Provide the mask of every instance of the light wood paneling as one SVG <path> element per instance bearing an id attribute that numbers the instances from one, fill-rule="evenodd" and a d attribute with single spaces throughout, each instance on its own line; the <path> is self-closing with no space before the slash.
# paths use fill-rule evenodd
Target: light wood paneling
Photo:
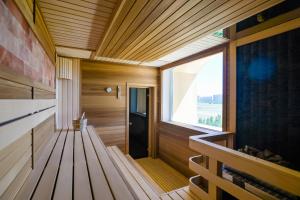
<path id="1" fill-rule="evenodd" d="M 117 145 L 121 150 L 125 151 L 125 128 L 126 106 L 126 83 L 141 83 L 145 84 L 147 83 L 157 85 L 159 76 L 159 69 L 126 65 L 122 65 L 102 62 L 95 62 L 83 60 L 81 63 L 81 73 L 82 77 L 81 84 L 82 88 L 81 97 L 81 106 L 82 112 L 86 112 L 89 124 L 94 125 L 106 145 Z M 117 100 L 116 92 L 116 88 L 119 84 L 121 88 L 121 98 Z M 111 87 L 113 91 L 109 94 L 105 92 L 105 87 Z"/>
<path id="2" fill-rule="evenodd" d="M 33 159 L 33 165 L 35 165 L 37 161 L 40 157 L 40 152 L 42 152 L 48 142 L 53 135 L 55 131 L 54 128 L 55 124 L 55 116 L 53 115 L 41 123 L 33 129 L 33 150 L 34 154 Z"/>
<path id="3" fill-rule="evenodd" d="M 54 99 L 56 98 L 55 93 L 54 91 L 49 91 L 36 88 L 33 88 L 33 99 Z"/>
<path id="4" fill-rule="evenodd" d="M 189 169 L 188 164 L 189 157 L 197 155 L 197 153 L 189 148 L 188 144 L 189 136 L 200 134 L 199 131 L 194 130 L 173 124 L 166 123 L 161 121 L 158 126 L 159 144 L 159 157 L 163 160 L 186 176 L 189 177 L 195 174 Z"/>
<path id="5" fill-rule="evenodd" d="M 5 80 L 0 78 L 0 99 L 31 99 L 32 97 L 32 92 L 31 87 L 16 83 L 11 81 Z"/>
<path id="6" fill-rule="evenodd" d="M 72 59 L 72 71 L 71 76 L 72 76 L 70 80 L 66 79 L 57 79 L 57 97 L 58 101 L 57 110 L 57 118 L 56 122 L 58 130 L 59 129 L 69 129 L 67 128 L 73 129 L 72 120 L 74 119 L 78 119 L 80 114 L 80 60 L 78 59 Z"/>
<path id="7" fill-rule="evenodd" d="M 53 37 L 55 45 L 62 46 L 79 48 L 84 49 L 95 50 L 98 44 L 102 38 L 106 28 L 109 24 L 114 14 L 115 9 L 119 6 L 119 0 L 106 1 L 102 0 L 98 1 L 67 0 L 66 1 L 52 0 L 39 0 L 39 7 L 43 15 L 45 22 L 49 28 L 49 31 Z M 83 34 L 84 31 L 87 34 Z"/>
<path id="8" fill-rule="evenodd" d="M 105 35 L 96 52 L 96 56 L 139 61 L 150 61 L 155 60 L 174 51 L 179 48 L 210 34 L 214 32 L 225 28 L 274 5 L 283 1 L 281 0 L 238 0 L 228 1 L 224 0 L 212 1 L 213 0 L 203 1 L 199 0 L 193 1 L 185 1 L 175 0 L 161 1 L 157 0 L 147 1 L 135 1 L 125 0 L 119 7 Z"/>

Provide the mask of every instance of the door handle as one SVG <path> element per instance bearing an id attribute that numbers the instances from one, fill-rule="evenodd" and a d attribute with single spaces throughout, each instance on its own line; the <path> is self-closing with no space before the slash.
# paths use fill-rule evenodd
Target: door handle
<path id="1" fill-rule="evenodd" d="M 132 126 L 132 122 L 129 122 L 129 126 Z"/>

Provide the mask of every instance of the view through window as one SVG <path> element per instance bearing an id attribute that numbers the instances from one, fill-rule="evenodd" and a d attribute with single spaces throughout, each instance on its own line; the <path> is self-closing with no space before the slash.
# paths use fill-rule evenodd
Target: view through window
<path id="1" fill-rule="evenodd" d="M 222 130 L 223 87 L 223 52 L 215 54 L 163 71 L 163 121 L 174 121 L 218 130 Z"/>

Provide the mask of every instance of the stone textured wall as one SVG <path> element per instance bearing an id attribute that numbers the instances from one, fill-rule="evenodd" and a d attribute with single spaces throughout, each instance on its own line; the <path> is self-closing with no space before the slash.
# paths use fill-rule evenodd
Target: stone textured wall
<path id="1" fill-rule="evenodd" d="M 19 75 L 24 76 L 29 78 L 33 81 L 39 82 L 46 85 L 54 88 L 55 74 L 55 65 L 51 61 L 36 37 L 23 16 L 15 4 L 13 0 L 9 0 L 5 1 L 0 0 L 0 70 L 10 71 Z"/>

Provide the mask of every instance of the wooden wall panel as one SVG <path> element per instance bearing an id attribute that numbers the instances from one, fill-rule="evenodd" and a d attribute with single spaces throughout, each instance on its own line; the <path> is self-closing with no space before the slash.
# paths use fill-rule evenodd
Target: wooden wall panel
<path id="1" fill-rule="evenodd" d="M 188 161 L 189 157 L 194 156 L 199 154 L 189 148 L 188 144 L 189 140 L 189 136 L 202 134 L 201 132 L 173 124 L 166 123 L 161 121 L 158 126 L 159 144 L 159 157 L 166 162 L 178 170 L 183 174 L 188 177 L 195 175 L 188 167 Z"/>
<path id="2" fill-rule="evenodd" d="M 55 116 L 53 115 L 47 119 L 43 122 L 41 123 L 33 129 L 33 165 L 35 165 L 36 161 L 39 159 L 40 155 L 40 153 L 46 145 L 49 140 L 49 139 L 53 134 L 55 130 Z"/>
<path id="3" fill-rule="evenodd" d="M 32 88 L 29 86 L 27 86 L 10 81 L 3 79 L 0 78 L 0 99 L 31 99 L 32 97 Z"/>
<path id="4" fill-rule="evenodd" d="M 33 99 L 55 99 L 56 97 L 56 95 L 54 91 L 49 91 L 36 88 L 34 88 L 33 91 Z"/>
<path id="5" fill-rule="evenodd" d="M 72 79 L 57 79 L 57 97 L 58 101 L 57 110 L 57 117 L 56 122 L 58 130 L 59 129 L 66 129 L 70 128 L 71 129 L 73 128 L 72 124 L 72 120 L 74 119 L 78 119 L 80 115 L 80 60 L 78 59 L 72 59 Z"/>
<path id="6" fill-rule="evenodd" d="M 85 112 L 88 119 L 88 124 L 94 125 L 106 145 L 116 145 L 124 151 L 125 147 L 125 134 L 126 100 L 126 83 L 141 83 L 158 84 L 159 76 L 159 70 L 156 68 L 143 67 L 139 66 L 125 65 L 101 62 L 96 62 L 85 60 L 81 60 L 81 85 L 82 89 L 81 94 L 81 106 L 82 112 Z M 121 98 L 117 99 L 116 89 L 118 85 L 121 87 Z M 105 92 L 105 88 L 111 87 L 113 91 L 109 94 Z"/>

